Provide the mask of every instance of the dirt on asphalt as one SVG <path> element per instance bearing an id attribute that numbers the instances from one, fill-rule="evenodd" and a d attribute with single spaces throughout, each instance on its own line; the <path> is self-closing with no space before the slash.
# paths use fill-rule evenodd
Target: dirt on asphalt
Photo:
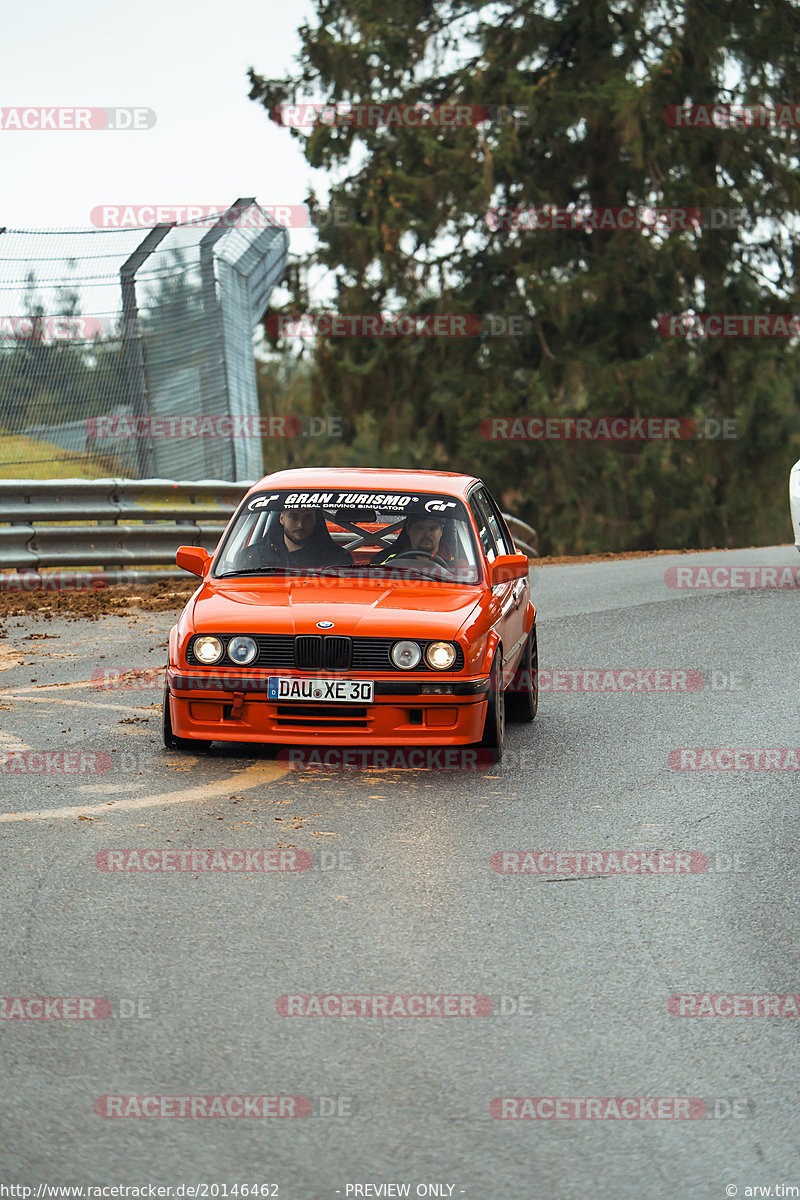
<path id="1" fill-rule="evenodd" d="M 58 617 L 95 620 L 102 616 L 134 609 L 152 611 L 180 610 L 197 587 L 198 580 L 189 577 L 185 579 L 165 580 L 148 585 L 135 587 L 125 584 L 97 587 L 73 588 L 56 591 L 38 589 L 22 591 L 11 589 L 0 592 L 0 622 L 7 617 L 23 615 L 37 615 L 46 621 Z"/>

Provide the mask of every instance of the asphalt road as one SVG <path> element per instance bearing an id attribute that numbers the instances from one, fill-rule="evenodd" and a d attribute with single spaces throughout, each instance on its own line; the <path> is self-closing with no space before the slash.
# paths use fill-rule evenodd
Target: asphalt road
<path id="1" fill-rule="evenodd" d="M 676 769 L 682 749 L 765 748 L 797 747 L 796 589 L 669 587 L 663 573 L 673 566 L 800 565 L 795 547 L 782 548 L 533 569 L 542 669 L 550 672 L 534 726 L 511 726 L 505 760 L 484 770 L 297 768 L 264 749 L 215 747 L 208 757 L 170 753 L 161 748 L 157 673 L 134 688 L 99 689 L 97 673 L 161 666 L 171 613 L 143 613 L 76 621 L 10 618 L 0 652 L 2 898 L 0 1066 L 0 1182 L 17 1185 L 184 1185 L 266 1185 L 282 1200 L 409 1194 L 484 1200 L 523 1197 L 721 1198 L 753 1187 L 800 1187 L 797 1107 L 798 1017 L 779 1000 L 781 1015 L 681 1016 L 674 995 L 777 996 L 798 992 L 798 773 L 789 769 Z M 292 850 L 305 871 L 202 870 L 203 860 L 184 856 L 185 870 L 103 870 L 105 862 L 136 866 L 130 850 Z M 98 1116 L 153 1108 L 130 1097 L 286 1096 L 282 1117 Z M 428 996 L 431 1016 L 287 1016 L 281 996 Z M 13 997 L 60 999 L 46 1019 L 14 1019 Z M 579 874 L 574 860 L 540 856 L 558 852 L 627 852 L 627 871 L 606 855 Z M 498 873 L 493 854 L 536 851 L 521 863 L 537 873 Z M 675 859 L 673 850 L 707 856 L 707 869 L 674 873 Z M 71 1019 L 69 997 L 95 998 L 96 1019 Z M 50 774 L 9 769 L 22 762 L 50 762 Z M 579 1097 L 599 1100 L 592 1119 L 580 1119 Z M 614 692 L 602 668 L 625 669 Z M 562 1099 L 562 1104 L 522 1104 L 523 1097 Z M 616 1120 L 611 1097 L 632 1101 Z M 764 1002 L 748 999 L 738 1009 L 760 1013 Z"/>

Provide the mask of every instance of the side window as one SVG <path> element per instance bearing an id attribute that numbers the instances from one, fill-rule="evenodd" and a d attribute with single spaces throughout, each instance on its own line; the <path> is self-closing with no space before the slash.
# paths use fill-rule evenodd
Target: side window
<path id="1" fill-rule="evenodd" d="M 517 551 L 513 540 L 497 505 L 486 489 L 482 488 L 479 493 L 480 497 L 483 502 L 488 514 L 490 527 L 494 535 L 501 554 L 515 554 Z"/>
<path id="2" fill-rule="evenodd" d="M 482 548 L 488 561 L 492 562 L 498 554 L 498 545 L 493 529 L 492 531 L 490 514 L 482 499 L 480 489 L 471 495 L 469 503 L 475 520 Z"/>
<path id="3" fill-rule="evenodd" d="M 218 574 L 223 571 L 237 566 L 239 559 L 255 541 L 255 531 L 264 518 L 262 514 L 254 513 L 248 513 L 236 526 L 225 546 L 224 553 L 216 564 L 215 573 Z"/>

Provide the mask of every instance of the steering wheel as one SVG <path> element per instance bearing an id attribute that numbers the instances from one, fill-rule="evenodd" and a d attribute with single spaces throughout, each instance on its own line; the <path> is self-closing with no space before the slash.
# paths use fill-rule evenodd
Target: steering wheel
<path id="1" fill-rule="evenodd" d="M 427 557 L 450 572 L 451 566 L 437 554 L 430 554 L 424 551 L 411 549 L 399 553 L 392 556 L 392 560 L 395 561 L 404 558 L 414 558 Z"/>

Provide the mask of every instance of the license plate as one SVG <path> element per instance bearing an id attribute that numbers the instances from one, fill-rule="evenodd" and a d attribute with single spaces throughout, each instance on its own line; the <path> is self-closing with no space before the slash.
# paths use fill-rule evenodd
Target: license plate
<path id="1" fill-rule="evenodd" d="M 374 683 L 369 681 L 319 677 L 312 679 L 303 679 L 288 677 L 268 677 L 268 699 L 280 701 L 316 701 L 326 703 L 352 703 L 365 704 L 373 701 Z"/>

